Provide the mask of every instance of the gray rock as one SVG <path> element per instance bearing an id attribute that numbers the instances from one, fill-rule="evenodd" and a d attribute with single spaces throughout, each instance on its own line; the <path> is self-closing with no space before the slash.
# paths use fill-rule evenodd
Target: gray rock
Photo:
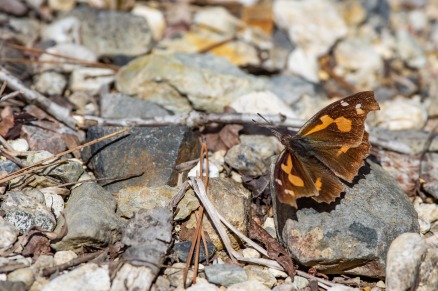
<path id="1" fill-rule="evenodd" d="M 185 262 L 187 261 L 188 256 L 191 246 L 192 241 L 185 241 L 181 242 L 175 243 L 172 249 L 174 254 L 180 261 Z M 207 241 L 207 243 L 208 255 L 210 259 L 215 253 L 215 247 L 211 242 Z M 200 248 L 199 257 L 199 262 L 202 262 L 206 260 L 206 254 L 203 243 Z M 195 260 L 193 255 L 192 260 L 192 264 L 193 264 Z"/>
<path id="2" fill-rule="evenodd" d="M 55 228 L 56 220 L 54 216 L 46 206 L 43 193 L 37 190 L 33 190 L 29 191 L 8 191 L 6 197 L 3 201 L 0 208 L 6 212 L 4 219 L 20 230 L 20 233 L 24 233 L 33 226 L 38 226 L 48 231 L 51 231 Z"/>
<path id="3" fill-rule="evenodd" d="M 438 290 L 438 236 L 435 235 L 428 238 L 422 238 L 419 234 L 413 233 L 404 233 L 394 240 L 389 249 L 388 253 L 386 273 L 386 287 L 388 291 L 399 290 Z"/>
<path id="4" fill-rule="evenodd" d="M 84 170 L 82 163 L 78 160 L 72 159 L 70 159 L 61 164 L 54 167 L 51 167 L 46 170 L 45 173 L 50 176 L 59 179 L 65 183 L 75 182 L 78 181 L 79 177 L 83 174 Z"/>
<path id="5" fill-rule="evenodd" d="M 0 281 L 0 290 L 3 291 L 27 291 L 28 289 L 24 282 L 18 282 L 4 281 Z"/>
<path id="6" fill-rule="evenodd" d="M 99 56 L 106 55 L 110 56 L 119 55 L 135 56 L 147 53 L 151 49 L 152 43 L 152 34 L 146 20 L 142 17 L 136 16 L 126 12 L 121 12 L 106 10 L 100 10 L 82 6 L 68 13 L 65 17 L 72 16 L 80 20 L 80 39 L 83 45 L 89 48 Z"/>
<path id="7" fill-rule="evenodd" d="M 238 266 L 230 264 L 217 264 L 215 265 L 210 265 L 205 267 L 205 274 L 208 281 L 215 284 L 220 285 L 227 287 L 233 284 L 243 282 L 248 280 L 247 274 L 244 269 Z"/>
<path id="8" fill-rule="evenodd" d="M 132 178 L 107 185 L 105 188 L 114 192 L 126 187 L 133 186 L 147 186 L 151 187 L 156 186 L 168 185 L 172 186 L 176 185 L 178 173 L 175 169 L 175 165 L 181 162 L 194 159 L 199 156 L 199 143 L 195 135 L 190 128 L 177 126 L 167 126 L 169 127 L 145 128 L 132 128 L 128 135 L 121 137 L 120 136 L 98 143 L 83 151 L 84 160 L 88 160 L 92 156 L 89 165 L 93 170 L 97 177 L 103 177 L 124 176 L 133 174 L 144 173 L 142 176 Z M 88 130 L 87 140 L 93 140 L 121 129 L 114 127 L 94 127 Z"/>
<path id="9" fill-rule="evenodd" d="M 5 160 L 7 161 L 0 161 L 0 171 L 4 171 L 8 173 L 9 174 L 16 171 L 20 169 L 20 167 L 16 165 L 16 164 L 9 160 Z"/>
<path id="10" fill-rule="evenodd" d="M 149 267 L 156 275 L 160 269 L 159 265 L 163 264 L 165 256 L 170 246 L 170 242 L 172 241 L 172 212 L 168 208 L 160 207 L 151 210 L 141 209 L 134 218 L 130 220 L 124 231 L 122 241 L 128 247 L 123 255 L 124 259 L 134 265 L 144 265 Z"/>
<path id="11" fill-rule="evenodd" d="M 233 168 L 237 170 L 241 174 L 251 176 L 259 176 L 267 173 L 269 168 L 270 161 L 271 160 L 267 158 L 263 158 L 257 150 L 249 146 L 241 144 L 238 144 L 229 149 L 225 157 L 225 162 Z"/>
<path id="12" fill-rule="evenodd" d="M 110 290 L 110 278 L 108 268 L 107 266 L 101 267 L 96 264 L 92 263 L 87 263 L 67 273 L 61 275 L 52 280 L 45 286 L 40 290 L 45 291 L 51 291 L 64 290 L 68 291 L 81 290 L 98 290 L 103 291 Z"/>
<path id="13" fill-rule="evenodd" d="M 150 287 L 156 275 L 154 271 L 147 267 L 143 266 L 137 266 L 125 263 L 117 273 L 114 279 L 112 280 L 111 291 L 128 290 L 149 290 Z M 166 291 L 169 289 L 162 289 Z"/>
<path id="14" fill-rule="evenodd" d="M 329 204 L 322 203 L 318 204 L 309 198 L 298 200 L 298 210 L 279 202 L 277 196 L 273 195 L 274 209 L 274 215 L 279 236 L 289 249 L 293 257 L 300 263 L 307 266 L 312 266 L 325 273 L 343 273 L 373 277 L 384 277 L 385 270 L 386 253 L 392 241 L 403 232 L 419 232 L 418 217 L 410 201 L 394 180 L 381 167 L 369 161 L 369 167 L 363 167 L 352 186 L 347 185 L 346 192 L 333 203 Z M 271 186 L 271 193 L 275 193 L 275 187 Z"/>
<path id="15" fill-rule="evenodd" d="M 162 106 L 167 109 L 175 112 L 176 108 L 166 107 L 170 103 L 164 100 L 171 98 L 182 104 L 180 98 L 186 97 L 195 109 L 204 110 L 208 112 L 223 112 L 224 106 L 228 106 L 237 98 L 253 91 L 263 90 L 265 86 L 265 82 L 248 75 L 244 76 L 235 76 L 235 73 L 223 73 L 219 70 L 201 67 L 195 62 L 187 64 L 181 61 L 181 55 L 165 55 L 151 54 L 134 60 L 120 70 L 116 77 L 116 82 L 117 88 L 120 92 L 131 95 L 135 95 L 146 100 L 152 101 Z M 160 100 L 167 103 L 160 104 Z M 190 110 L 190 107 L 184 111 Z"/>
<path id="16" fill-rule="evenodd" d="M 68 226 L 68 234 L 61 240 L 51 246 L 57 250 L 72 250 L 83 246 L 94 247 L 101 247 L 115 242 L 121 238 L 121 232 L 123 227 L 123 223 L 115 213 L 116 204 L 111 193 L 107 191 L 100 186 L 94 183 L 85 183 L 73 189 L 69 200 L 65 209 L 65 219 Z"/>
<path id="17" fill-rule="evenodd" d="M 206 280 L 202 278 L 197 278 L 196 280 L 196 284 L 193 285 L 186 289 L 186 291 L 219 291 L 220 289 L 216 286 L 212 284 L 211 284 Z"/>
<path id="18" fill-rule="evenodd" d="M 139 99 L 130 97 L 126 95 L 119 93 L 110 93 L 101 95 L 101 107 L 102 117 L 109 118 L 147 118 L 159 116 L 163 116 L 168 115 L 168 112 L 160 106 L 152 102 L 146 101 Z"/>
<path id="19" fill-rule="evenodd" d="M 67 147 L 62 139 L 61 135 L 57 134 L 56 135 L 44 129 L 35 126 L 25 125 L 22 128 L 22 135 L 27 141 L 32 151 L 43 150 L 47 151 L 53 154 L 56 154 L 66 150 Z"/>
<path id="20" fill-rule="evenodd" d="M 297 76 L 282 75 L 278 75 L 273 77 L 269 80 L 268 89 L 283 100 L 286 104 L 291 105 L 297 102 L 305 95 L 311 96 L 322 95 L 322 89 L 317 85 Z"/>

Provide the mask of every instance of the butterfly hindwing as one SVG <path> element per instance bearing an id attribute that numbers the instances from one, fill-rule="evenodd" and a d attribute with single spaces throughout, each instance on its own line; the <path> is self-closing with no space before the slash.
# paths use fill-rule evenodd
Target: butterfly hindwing
<path id="1" fill-rule="evenodd" d="M 353 178 L 357 175 L 358 171 L 364 164 L 364 160 L 369 154 L 370 145 L 368 141 L 368 133 L 364 130 L 362 142 L 356 147 L 341 146 L 335 147 L 322 147 L 316 150 L 314 150 L 313 155 L 331 170 L 335 174 L 339 177 L 349 182 L 352 182 Z"/>
<path id="2" fill-rule="evenodd" d="M 274 172 L 274 180 L 275 186 L 280 202 L 296 207 L 296 199 L 303 197 L 309 197 L 317 195 L 319 194 L 311 178 L 302 164 L 295 155 L 295 154 L 287 150 L 284 150 L 277 160 Z"/>
<path id="3" fill-rule="evenodd" d="M 371 90 L 365 92 L 361 92 L 337 101 L 327 106 L 307 121 L 297 134 L 306 138 L 312 145 L 316 149 L 324 147 L 329 148 L 344 146 L 354 147 L 359 146 L 363 139 L 364 124 L 367 114 L 371 111 L 379 109 L 379 105 L 374 98 L 374 94 Z"/>

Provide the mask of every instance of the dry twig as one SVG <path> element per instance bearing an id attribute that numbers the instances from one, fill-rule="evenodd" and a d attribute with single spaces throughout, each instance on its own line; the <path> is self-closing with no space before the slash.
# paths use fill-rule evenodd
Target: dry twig
<path id="1" fill-rule="evenodd" d="M 55 103 L 46 97 L 36 91 L 30 89 L 23 84 L 21 80 L 20 80 L 14 76 L 4 68 L 0 66 L 0 80 L 7 82 L 9 87 L 20 92 L 27 103 L 31 104 L 35 104 L 61 122 L 74 129 L 77 122 L 74 118 L 70 116 L 70 113 L 68 109 Z"/>

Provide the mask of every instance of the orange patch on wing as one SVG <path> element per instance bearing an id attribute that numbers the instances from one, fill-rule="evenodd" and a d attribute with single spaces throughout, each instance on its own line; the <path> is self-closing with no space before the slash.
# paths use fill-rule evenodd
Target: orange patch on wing
<path id="1" fill-rule="evenodd" d="M 336 152 L 336 157 L 338 157 L 342 154 L 347 152 L 350 148 L 351 147 L 343 146 L 338 150 L 337 154 Z"/>
<path id="2" fill-rule="evenodd" d="M 292 167 L 293 169 L 292 159 L 290 155 L 289 154 L 287 160 L 286 164 L 282 164 L 281 167 L 282 171 L 284 171 L 287 175 L 288 173 L 288 179 L 292 184 L 293 185 L 299 187 L 303 187 L 304 185 L 304 181 L 298 176 L 292 174 Z"/>
<path id="3" fill-rule="evenodd" d="M 306 133 L 303 135 L 308 135 L 326 128 L 332 123 L 336 123 L 338 130 L 342 132 L 347 132 L 351 131 L 351 129 L 352 121 L 342 116 L 335 119 L 331 118 L 329 115 L 325 115 L 319 118 L 321 119 L 322 124 L 320 124 L 314 127 Z"/>
<path id="4" fill-rule="evenodd" d="M 338 129 L 342 132 L 350 132 L 351 130 L 351 126 L 352 122 L 351 120 L 346 118 L 342 116 L 333 121 L 336 123 Z"/>
<path id="5" fill-rule="evenodd" d="M 322 124 L 320 124 L 312 128 L 311 130 L 304 134 L 304 135 L 308 135 L 318 131 L 322 130 L 326 128 L 335 121 L 330 117 L 331 116 L 325 115 L 319 118 L 321 119 Z"/>
<path id="6" fill-rule="evenodd" d="M 314 183 L 315 186 L 318 191 L 320 191 L 322 187 L 322 184 L 321 177 L 318 177 Z"/>

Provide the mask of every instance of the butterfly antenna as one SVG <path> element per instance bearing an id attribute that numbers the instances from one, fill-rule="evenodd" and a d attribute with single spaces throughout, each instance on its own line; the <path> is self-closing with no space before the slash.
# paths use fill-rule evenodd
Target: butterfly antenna
<path id="1" fill-rule="evenodd" d="M 270 126 L 274 126 L 274 124 L 266 119 L 266 118 L 259 113 L 256 114 L 263 119 L 267 124 L 267 125 L 260 124 L 256 121 L 253 118 L 253 122 L 257 123 L 262 126 L 270 130 L 274 136 L 275 136 L 280 140 L 281 140 L 282 134 L 276 130 L 271 128 Z M 267 126 L 268 124 L 269 126 Z"/>

